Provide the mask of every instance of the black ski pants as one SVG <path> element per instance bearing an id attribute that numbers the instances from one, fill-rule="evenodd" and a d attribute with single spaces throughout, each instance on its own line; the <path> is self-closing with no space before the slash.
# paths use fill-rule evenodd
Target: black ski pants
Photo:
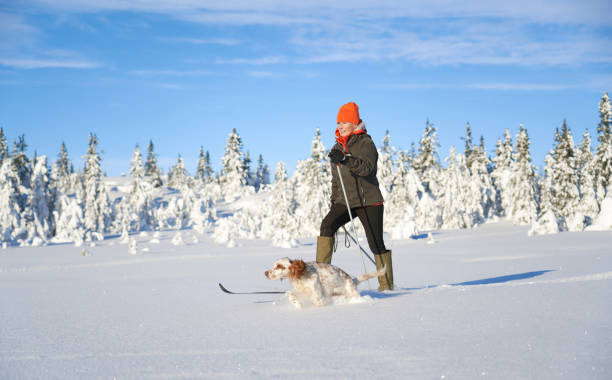
<path id="1" fill-rule="evenodd" d="M 383 254 L 386 250 L 383 239 L 383 221 L 384 205 L 371 206 L 351 208 L 352 217 L 358 217 L 364 227 L 368 243 L 371 250 L 374 254 Z M 349 213 L 345 205 L 339 204 L 333 204 L 329 212 L 323 220 L 320 229 L 320 236 L 334 236 L 337 230 L 345 224 L 350 221 Z"/>

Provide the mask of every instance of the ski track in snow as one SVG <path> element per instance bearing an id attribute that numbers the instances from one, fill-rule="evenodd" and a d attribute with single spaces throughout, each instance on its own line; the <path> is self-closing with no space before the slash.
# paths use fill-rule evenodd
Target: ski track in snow
<path id="1" fill-rule="evenodd" d="M 577 276 L 545 280 L 525 281 L 511 281 L 487 284 L 474 284 L 466 285 L 456 284 L 434 285 L 422 288 L 408 290 L 434 290 L 436 289 L 441 290 L 455 289 L 458 290 L 465 290 L 466 288 L 487 287 L 492 287 L 509 286 L 513 287 L 518 286 L 533 285 L 556 284 L 572 283 L 577 282 L 599 281 L 612 279 L 612 271 L 610 272 L 605 272 L 588 275 Z"/>
<path id="2" fill-rule="evenodd" d="M 219 255 L 209 254 L 196 254 L 192 255 L 184 255 L 172 257 L 163 257 L 155 258 L 149 257 L 138 259 L 131 259 L 85 264 L 52 265 L 46 266 L 26 266 L 10 268 L 0 268 L 0 273 L 17 273 L 40 272 L 65 271 L 105 267 L 109 267 L 127 265 L 132 265 L 151 264 L 163 262 L 171 262 L 191 260 L 212 259 L 219 258 Z M 244 254 L 224 254 L 224 257 L 242 257 Z M 252 253 L 251 256 L 269 256 L 269 254 L 263 254 Z"/>

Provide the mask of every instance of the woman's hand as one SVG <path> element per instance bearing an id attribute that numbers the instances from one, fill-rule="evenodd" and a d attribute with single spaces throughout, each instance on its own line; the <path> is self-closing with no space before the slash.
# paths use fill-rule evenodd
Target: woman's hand
<path id="1" fill-rule="evenodd" d="M 346 158 L 345 154 L 340 150 L 338 149 L 332 149 L 328 155 L 332 163 L 338 164 L 343 162 Z"/>

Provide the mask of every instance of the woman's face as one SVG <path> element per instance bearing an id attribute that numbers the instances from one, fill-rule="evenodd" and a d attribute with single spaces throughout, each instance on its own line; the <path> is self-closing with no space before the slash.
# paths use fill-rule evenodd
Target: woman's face
<path id="1" fill-rule="evenodd" d="M 355 124 L 348 122 L 342 122 L 338 123 L 338 129 L 341 136 L 344 137 L 348 136 L 355 130 L 357 126 Z"/>

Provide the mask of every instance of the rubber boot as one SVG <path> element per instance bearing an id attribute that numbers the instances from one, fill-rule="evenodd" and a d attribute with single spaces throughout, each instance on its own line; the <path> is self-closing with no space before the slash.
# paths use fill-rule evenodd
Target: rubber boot
<path id="1" fill-rule="evenodd" d="M 333 252 L 334 238 L 332 235 L 331 237 L 325 236 L 318 236 L 317 240 L 316 263 L 323 263 L 330 264 Z"/>
<path id="2" fill-rule="evenodd" d="M 380 270 L 384 266 L 386 269 L 386 273 L 383 275 L 378 277 L 379 284 L 378 291 L 393 290 L 393 273 L 391 251 L 389 250 L 381 254 L 375 254 L 375 260 L 377 269 Z"/>

